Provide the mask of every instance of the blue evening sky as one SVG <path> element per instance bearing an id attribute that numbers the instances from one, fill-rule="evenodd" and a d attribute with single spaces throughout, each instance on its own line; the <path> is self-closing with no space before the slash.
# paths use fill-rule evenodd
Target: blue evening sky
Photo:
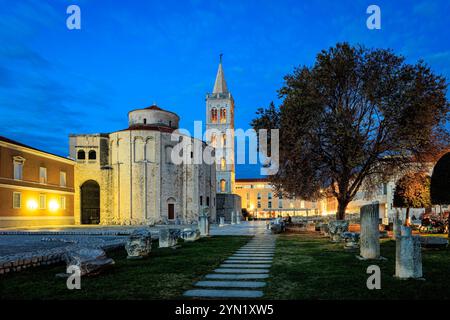
<path id="1" fill-rule="evenodd" d="M 205 120 L 205 94 L 212 90 L 220 52 L 224 54 L 224 68 L 227 82 L 236 102 L 235 119 L 236 127 L 247 129 L 258 107 L 266 106 L 272 101 L 278 102 L 277 93 L 283 82 L 283 76 L 292 71 L 295 66 L 312 64 L 318 51 L 342 41 L 374 47 L 392 48 L 396 53 L 406 55 L 408 63 L 423 59 L 438 73 L 450 78 L 450 36 L 449 27 L 450 1 L 337 0 L 248 1 L 244 0 L 208 1 L 199 0 L 117 1 L 0 0 L 0 135 L 58 154 L 68 156 L 68 133 L 110 132 L 127 127 L 127 112 L 134 108 L 146 107 L 155 102 L 161 107 L 179 113 L 182 127 L 192 130 L 194 120 Z M 68 30 L 66 26 L 66 9 L 72 3 L 81 7 L 82 30 Z M 372 3 L 381 7 L 382 30 L 370 30 L 366 28 L 366 9 Z M 255 177 L 260 172 L 257 166 L 242 165 L 237 167 L 237 177 Z"/>

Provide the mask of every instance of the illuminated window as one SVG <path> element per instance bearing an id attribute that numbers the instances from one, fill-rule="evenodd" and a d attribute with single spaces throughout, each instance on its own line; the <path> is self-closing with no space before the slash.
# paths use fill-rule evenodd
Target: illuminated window
<path id="1" fill-rule="evenodd" d="M 46 195 L 44 194 L 40 194 L 39 199 L 39 209 L 46 209 Z"/>
<path id="2" fill-rule="evenodd" d="M 211 122 L 213 123 L 217 123 L 218 121 L 218 113 L 216 108 L 212 108 L 214 109 L 211 109 Z"/>
<path id="3" fill-rule="evenodd" d="M 47 168 L 44 167 L 40 167 L 39 174 L 39 182 L 43 184 L 47 183 Z"/>
<path id="4" fill-rule="evenodd" d="M 85 151 L 83 150 L 79 150 L 77 154 L 77 159 L 80 160 L 85 160 L 86 158 Z"/>
<path id="5" fill-rule="evenodd" d="M 216 135 L 213 134 L 211 137 L 211 145 L 214 147 L 216 147 Z"/>
<path id="6" fill-rule="evenodd" d="M 227 118 L 226 118 L 227 116 L 225 107 L 224 109 L 223 107 L 220 111 L 220 121 L 221 123 L 225 123 L 227 122 Z"/>
<path id="7" fill-rule="evenodd" d="M 221 170 L 224 171 L 226 170 L 226 162 L 225 158 L 222 158 L 221 161 Z"/>
<path id="8" fill-rule="evenodd" d="M 222 192 L 226 192 L 227 186 L 226 180 L 222 179 L 220 182 L 220 191 Z"/>
<path id="9" fill-rule="evenodd" d="M 21 193 L 19 192 L 13 192 L 13 208 L 16 209 L 20 209 L 21 207 Z"/>
<path id="10" fill-rule="evenodd" d="M 66 208 L 66 197 L 64 196 L 60 196 L 60 209 L 65 210 Z"/>
<path id="11" fill-rule="evenodd" d="M 62 187 L 66 187 L 66 172 L 62 171 L 60 171 L 60 186 Z"/>

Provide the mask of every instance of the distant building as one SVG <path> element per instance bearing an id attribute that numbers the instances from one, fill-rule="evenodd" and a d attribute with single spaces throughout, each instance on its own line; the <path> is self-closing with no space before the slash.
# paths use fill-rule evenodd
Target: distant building
<path id="1" fill-rule="evenodd" d="M 276 196 L 275 191 L 266 178 L 264 179 L 252 178 L 254 179 L 236 179 L 235 189 L 235 193 L 241 196 L 242 209 L 245 209 L 256 218 L 272 218 L 280 215 L 283 216 L 309 216 L 318 215 L 320 212 L 317 203 L 296 198 L 288 198 Z"/>
<path id="2" fill-rule="evenodd" d="M 66 225 L 74 223 L 74 161 L 69 159 L 45 152 L 12 140 L 0 136 L 0 227 L 40 226 L 53 225 Z"/>
<path id="3" fill-rule="evenodd" d="M 80 224 L 123 224 L 127 225 L 163 223 L 192 223 L 197 221 L 199 213 L 208 206 L 211 221 L 216 221 L 216 176 L 214 164 L 174 164 L 171 157 L 173 147 L 185 138 L 192 142 L 195 138 L 173 133 L 178 128 L 179 116 L 154 105 L 146 108 L 134 110 L 128 113 L 128 128 L 107 134 L 70 134 L 70 156 L 76 160 L 75 173 L 75 223 Z M 203 153 L 208 147 L 204 141 L 199 141 Z"/>

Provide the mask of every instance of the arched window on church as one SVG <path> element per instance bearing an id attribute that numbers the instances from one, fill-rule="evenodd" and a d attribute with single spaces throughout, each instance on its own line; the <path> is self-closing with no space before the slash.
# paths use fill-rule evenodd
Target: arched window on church
<path id="1" fill-rule="evenodd" d="M 216 108 L 212 108 L 211 111 L 211 122 L 213 123 L 217 123 L 218 121 L 218 113 Z"/>
<path id="2" fill-rule="evenodd" d="M 220 122 L 222 123 L 226 123 L 227 121 L 227 117 L 226 110 L 225 108 L 221 108 L 220 113 Z"/>
<path id="3" fill-rule="evenodd" d="M 227 184 L 225 179 L 221 179 L 223 180 L 220 180 L 220 192 L 226 192 Z"/>
<path id="4" fill-rule="evenodd" d="M 226 169 L 226 162 L 225 158 L 222 158 L 221 161 L 221 167 L 220 165 L 221 171 L 225 171 Z"/>
<path id="5" fill-rule="evenodd" d="M 96 151 L 94 150 L 90 150 L 88 154 L 88 159 L 91 160 L 96 160 Z"/>
<path id="6" fill-rule="evenodd" d="M 85 151 L 83 150 L 79 150 L 77 153 L 77 159 L 80 160 L 85 160 L 86 158 Z"/>

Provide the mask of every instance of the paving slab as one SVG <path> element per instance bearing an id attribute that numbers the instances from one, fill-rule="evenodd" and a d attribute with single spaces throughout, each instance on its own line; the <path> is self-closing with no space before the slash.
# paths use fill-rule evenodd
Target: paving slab
<path id="1" fill-rule="evenodd" d="M 224 263 L 229 264 L 265 264 L 270 263 L 273 261 L 271 260 L 243 260 L 237 259 L 239 260 L 225 260 Z"/>
<path id="2" fill-rule="evenodd" d="M 202 287 L 218 287 L 237 288 L 261 288 L 266 286 L 266 283 L 262 281 L 200 281 L 195 284 L 195 286 Z"/>
<path id="3" fill-rule="evenodd" d="M 209 274 L 205 276 L 205 279 L 213 279 L 234 280 L 243 280 L 247 279 L 248 280 L 265 279 L 269 277 L 269 274 Z"/>
<path id="4" fill-rule="evenodd" d="M 263 296 L 263 292 L 259 290 L 228 290 L 206 289 L 192 289 L 194 290 L 189 290 L 184 293 L 184 296 L 191 297 L 200 297 L 221 298 L 259 298 Z"/>
<path id="5" fill-rule="evenodd" d="M 262 273 L 268 273 L 269 271 L 269 269 L 253 269 L 249 268 L 243 269 L 225 268 L 218 268 L 214 270 L 214 272 L 219 273 L 237 273 L 235 274 L 244 273 L 257 273 L 255 274 Z"/>
<path id="6" fill-rule="evenodd" d="M 270 268 L 271 266 L 271 264 L 232 264 L 234 263 L 228 264 L 229 263 L 225 263 L 221 265 L 220 264 L 220 268 Z"/>
<path id="7" fill-rule="evenodd" d="M 232 260 L 259 260 L 272 261 L 273 259 L 273 257 L 257 257 L 239 256 L 232 256 L 227 259 Z"/>

